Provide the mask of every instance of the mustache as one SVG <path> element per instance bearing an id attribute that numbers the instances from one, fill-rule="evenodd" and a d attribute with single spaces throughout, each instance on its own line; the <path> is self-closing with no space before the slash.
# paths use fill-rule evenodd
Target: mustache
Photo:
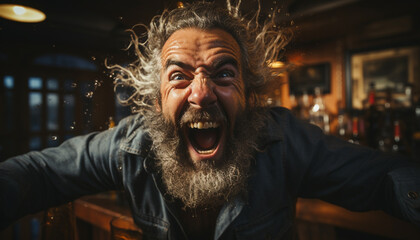
<path id="1" fill-rule="evenodd" d="M 181 115 L 180 120 L 179 122 L 181 127 L 183 127 L 192 122 L 217 122 L 225 124 L 227 123 L 227 118 L 225 113 L 217 106 L 212 106 L 207 108 L 197 109 L 190 106 L 189 105 Z"/>

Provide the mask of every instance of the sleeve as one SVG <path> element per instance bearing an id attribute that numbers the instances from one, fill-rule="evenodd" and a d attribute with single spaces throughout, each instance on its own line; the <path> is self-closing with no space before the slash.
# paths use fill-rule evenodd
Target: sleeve
<path id="1" fill-rule="evenodd" d="M 389 187 L 396 196 L 397 206 L 393 212 L 401 213 L 400 218 L 407 219 L 409 220 L 418 226 L 420 226 L 420 172 L 418 168 L 406 167 L 408 168 L 403 168 L 397 169 L 388 174 L 389 176 Z M 397 209 L 401 207 L 401 211 Z"/>
<path id="2" fill-rule="evenodd" d="M 59 147 L 51 148 L 36 152 L 35 151 L 8 159 L 0 164 L 0 229 L 4 228 L 13 221 L 27 214 L 32 213 L 73 200 L 81 196 L 118 188 L 121 186 L 121 176 L 119 176 L 117 156 L 119 141 L 124 135 L 124 129 L 117 127 L 113 129 L 98 133 L 93 133 L 83 136 L 75 137 L 64 142 Z"/>
<path id="3" fill-rule="evenodd" d="M 295 172 L 300 171 L 300 183 L 297 192 L 298 197 L 318 198 L 354 211 L 383 210 L 392 215 L 420 225 L 420 169 L 419 164 L 403 156 L 385 153 L 366 147 L 350 143 L 332 136 L 324 135 L 319 128 L 311 124 L 301 123 L 292 117 L 288 122 L 287 150 L 292 160 L 292 166 Z"/>

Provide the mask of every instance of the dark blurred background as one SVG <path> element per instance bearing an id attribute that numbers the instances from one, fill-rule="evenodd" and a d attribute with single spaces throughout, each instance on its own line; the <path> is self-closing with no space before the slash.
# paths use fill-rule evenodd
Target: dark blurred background
<path id="1" fill-rule="evenodd" d="M 105 65 L 105 59 L 109 63 L 126 64 L 135 59 L 132 53 L 123 50 L 128 46 L 130 38 L 126 30 L 139 23 L 148 24 L 153 16 L 161 13 L 164 8 L 175 8 L 182 4 L 175 0 L 70 0 L 6 1 L 0 0 L 0 3 L 16 3 L 31 6 L 43 11 L 46 15 L 46 20 L 38 23 L 23 23 L 0 18 L 0 162 L 12 156 L 30 151 L 56 146 L 70 137 L 93 131 L 106 130 L 130 113 L 130 107 L 119 105 L 115 95 L 125 97 L 125 89 L 117 89 L 116 95 L 113 88 L 113 79 Z M 401 137 L 404 141 L 404 153 L 418 159 L 420 146 L 420 67 L 420 1 L 402 0 L 261 0 L 262 12 L 261 21 L 271 18 L 276 11 L 278 26 L 293 31 L 293 38 L 279 59 L 283 66 L 306 67 L 304 71 L 290 73 L 279 70 L 279 76 L 265 96 L 268 104 L 288 107 L 301 117 L 309 112 L 309 101 L 315 100 L 315 88 L 320 88 L 328 122 L 327 133 L 350 139 L 355 138 L 354 116 L 362 117 L 367 109 L 368 80 L 377 82 L 378 97 L 390 92 L 391 100 L 382 97 L 382 103 L 377 104 L 379 111 L 385 112 L 387 104 L 392 104 L 392 110 L 395 114 L 402 108 L 405 118 L 402 125 Z M 243 13 L 250 13 L 257 8 L 257 1 L 243 0 Z M 361 124 L 357 134 L 362 144 L 367 134 Z M 358 235 L 347 232 L 340 239 L 363 239 Z M 389 141 L 393 141 L 391 127 L 386 132 Z M 369 67 L 369 72 L 360 70 L 361 65 Z M 17 229 L 13 235 L 16 240 L 20 233 Z M 367 235 L 364 239 L 381 239 Z M 215 0 L 221 4 L 225 1 Z"/>

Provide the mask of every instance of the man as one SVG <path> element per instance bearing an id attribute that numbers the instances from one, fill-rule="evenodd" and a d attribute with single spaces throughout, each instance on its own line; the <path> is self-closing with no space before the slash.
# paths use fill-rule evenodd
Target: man
<path id="1" fill-rule="evenodd" d="M 143 230 L 145 239 L 259 239 L 267 237 L 286 239 L 293 237 L 294 208 L 297 197 L 319 198 L 356 211 L 382 209 L 396 216 L 420 224 L 419 201 L 416 192 L 420 191 L 420 172 L 418 167 L 399 157 L 382 155 L 378 152 L 323 135 L 319 128 L 299 122 L 285 108 L 265 109 L 259 102 L 258 95 L 271 76 L 267 63 L 285 43 L 284 34 L 278 31 L 269 31 L 266 25 L 258 31 L 258 25 L 253 27 L 242 19 L 234 8 L 220 9 L 209 3 L 197 3 L 181 9 L 176 9 L 152 20 L 148 33 L 148 40 L 143 43 L 134 38 L 138 62 L 126 68 L 119 66 L 112 67 L 117 74 L 117 84 L 130 85 L 137 91 L 130 99 L 138 106 L 138 114 L 125 119 L 116 128 L 71 139 L 58 147 L 30 153 L 10 159 L 0 165 L 0 222 L 2 227 L 24 215 L 89 194 L 115 189 L 123 189 L 129 201 L 135 222 Z"/>

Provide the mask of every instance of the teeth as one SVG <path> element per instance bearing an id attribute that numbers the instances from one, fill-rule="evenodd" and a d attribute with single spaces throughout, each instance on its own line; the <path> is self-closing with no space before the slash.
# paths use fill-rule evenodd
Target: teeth
<path id="1" fill-rule="evenodd" d="M 189 124 L 190 128 L 202 129 L 215 128 L 219 127 L 219 123 L 215 122 L 194 122 Z"/>
<path id="2" fill-rule="evenodd" d="M 215 149 L 207 150 L 200 150 L 196 149 L 197 152 L 201 154 L 210 154 L 215 151 L 213 150 Z"/>

